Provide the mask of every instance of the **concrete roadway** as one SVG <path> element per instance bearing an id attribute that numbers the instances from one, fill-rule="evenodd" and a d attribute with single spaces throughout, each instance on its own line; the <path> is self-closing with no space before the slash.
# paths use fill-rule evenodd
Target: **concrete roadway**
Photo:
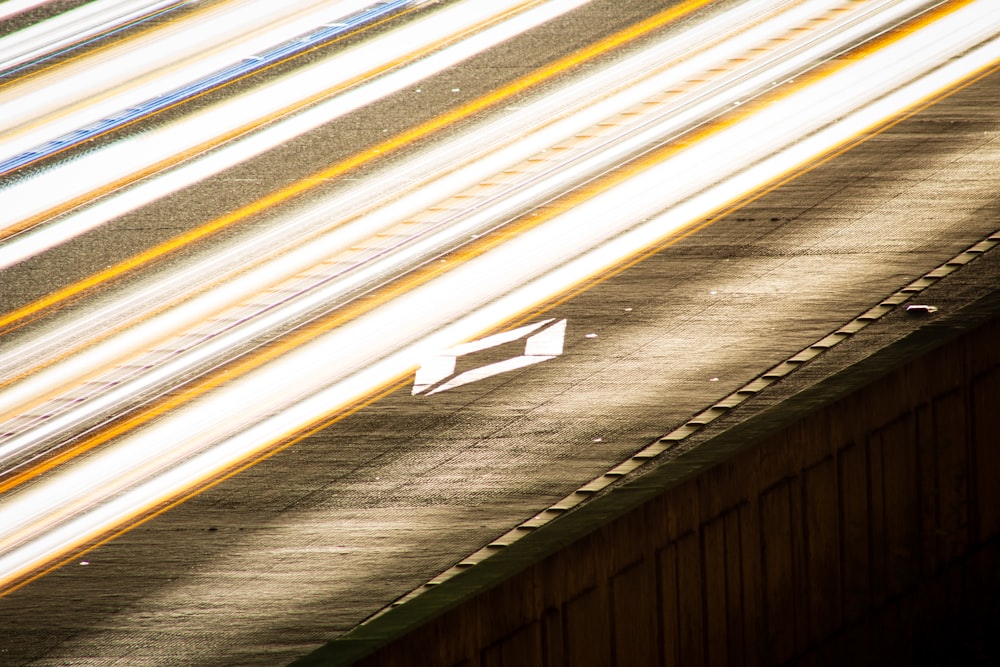
<path id="1" fill-rule="evenodd" d="M 350 628 L 682 423 L 696 413 L 997 229 L 1000 76 L 994 74 L 626 270 L 531 319 L 566 318 L 565 352 L 558 358 L 431 396 L 412 396 L 408 385 L 50 574 L 0 599 L 0 664 L 63 665 L 147 664 L 240 665 L 285 663 Z M 130 218 L 5 275 L 5 295 L 21 302 L 157 238 L 149 220 L 182 220 L 180 211 L 231 206 L 238 190 L 264 186 L 265 173 L 226 177 L 241 185 L 209 197 L 213 187 Z M 475 94 L 546 59 L 562 48 L 561 40 L 532 37 L 441 77 L 426 88 Z M 577 46 L 634 18 L 612 12 L 613 2 L 597 2 L 585 12 L 548 29 L 575 36 Z M 344 146 L 376 141 L 383 128 L 405 123 L 406 114 L 388 100 L 351 133 L 339 135 Z M 520 351 L 507 346 L 466 360 L 478 366 Z"/>

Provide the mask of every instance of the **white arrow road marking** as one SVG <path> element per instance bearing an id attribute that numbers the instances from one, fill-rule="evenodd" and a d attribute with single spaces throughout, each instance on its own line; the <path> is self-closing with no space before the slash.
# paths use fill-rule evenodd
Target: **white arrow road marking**
<path id="1" fill-rule="evenodd" d="M 566 325 L 565 318 L 548 327 L 554 320 L 548 319 L 538 323 L 455 346 L 443 353 L 424 360 L 416 372 L 412 393 L 430 395 L 487 378 L 499 374 L 551 359 L 562 354 Z M 458 357 L 514 341 L 527 336 L 523 355 L 496 362 L 455 375 Z"/>

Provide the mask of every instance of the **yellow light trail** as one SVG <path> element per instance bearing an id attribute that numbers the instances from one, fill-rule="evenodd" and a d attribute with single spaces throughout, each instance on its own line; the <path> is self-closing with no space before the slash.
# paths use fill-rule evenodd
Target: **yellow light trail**
<path id="1" fill-rule="evenodd" d="M 0 229 L 0 241 L 25 231 L 94 200 L 182 163 L 211 149 L 273 122 L 277 119 L 295 112 L 319 100 L 346 89 L 371 76 L 375 76 L 378 72 L 368 71 L 317 93 L 312 94 L 254 119 L 216 132 L 210 139 L 198 141 L 182 150 L 172 152 L 166 157 L 146 162 L 143 166 L 129 170 L 127 174 L 107 179 L 98 186 L 81 188 L 85 190 L 60 202 L 53 194 L 45 199 L 55 199 L 58 203 L 54 205 L 44 204 L 41 210 L 27 209 L 34 212 L 6 223 Z M 0 84 L 0 104 L 6 91 L 10 100 L 19 100 L 18 108 L 25 111 L 32 110 L 33 127 L 41 133 L 39 139 L 24 138 L 19 142 L 25 146 L 31 146 L 32 142 L 58 135 L 61 130 L 50 128 L 52 118 L 33 110 L 29 100 L 24 100 L 20 90 L 4 91 L 3 86 L 20 82 L 16 80 L 5 84 Z M 220 87 L 235 84 L 306 55 L 318 46 L 308 51 L 299 52 L 241 76 L 180 100 L 155 112 L 161 113 L 189 103 L 214 91 Z M 76 107 L 82 107 L 90 115 L 80 121 L 75 114 L 63 127 L 78 127 L 95 118 L 121 108 L 122 102 L 106 105 L 95 112 L 89 108 L 98 101 L 88 89 L 83 90 L 89 96 L 73 108 L 59 107 L 57 118 L 69 117 Z M 82 179 L 81 172 L 66 174 L 63 164 L 40 174 L 41 184 L 33 190 L 19 192 L 24 186 L 16 186 L 14 191 L 22 199 L 33 199 L 39 189 L 49 187 L 51 181 L 73 182 Z M 314 12 L 296 18 L 290 25 L 279 24 L 283 31 L 269 34 L 269 41 L 279 41 L 301 31 L 307 26 L 312 27 L 322 19 Z M 376 28 L 418 10 L 420 6 L 412 6 L 391 17 L 380 19 L 348 32 L 324 44 L 334 44 Z M 54 97 L 53 104 L 66 104 L 64 88 L 56 81 L 39 81 L 34 87 L 43 92 L 56 90 L 60 93 Z M 171 83 L 162 83 L 163 72 L 158 70 L 145 76 L 147 88 L 156 85 L 159 90 L 168 89 L 178 81 L 179 75 L 174 75 Z M 384 72 L 407 60 L 423 56 L 440 45 L 432 45 L 407 56 L 397 58 L 381 68 Z M 80 73 L 64 73 L 65 63 L 59 63 L 51 77 L 91 80 Z M 184 36 L 183 26 L 190 21 L 205 22 L 204 14 L 211 6 L 203 6 L 193 14 L 186 16 L 179 35 Z M 168 128 L 172 142 L 186 145 L 180 138 L 192 133 L 189 128 Z M 24 126 L 0 135 L 0 142 L 9 142 L 25 132 Z M 124 123 L 115 125 L 95 137 L 133 125 L 149 117 L 143 116 Z M 171 42 L 155 32 L 156 28 L 148 28 L 145 32 L 152 32 L 153 46 L 163 48 L 157 41 L 166 41 L 170 47 Z M 98 176 L 112 169 L 107 165 L 88 165 L 88 170 Z M 231 45 L 225 55 L 235 52 L 245 53 L 249 47 L 238 42 Z M 149 152 L 156 143 L 151 135 L 143 135 L 144 152 Z M 344 11 L 357 9 L 367 4 L 367 0 L 355 0 L 355 5 L 345 6 Z M 206 64 L 200 64 L 200 72 L 215 65 L 221 59 L 217 57 Z M 113 62 L 124 60 L 125 56 L 112 54 L 103 56 Z M 50 154 L 54 155 L 74 148 L 76 144 L 70 144 L 61 150 Z M 322 9 L 324 17 L 330 19 L 330 9 Z M 124 163 L 119 154 L 112 162 Z M 132 92 L 133 98 L 139 98 L 145 95 Z M 7 265 L 11 260 L 0 261 L 0 266 Z M 64 187 L 55 189 L 61 197 Z M 194 78 L 195 74 L 185 74 L 186 79 Z M 87 58 L 94 58 L 94 53 L 87 53 Z M 7 152 L 17 152 L 6 146 Z M 31 78 L 37 77 L 39 73 L 33 73 Z M 258 37 L 256 47 L 262 41 Z M 86 67 L 89 60 L 80 65 Z M 120 50 L 121 45 L 113 45 Z M 138 38 L 133 36 L 130 42 Z M 120 94 L 113 99 L 120 99 Z"/>
<path id="2" fill-rule="evenodd" d="M 174 122 L 70 160 L 8 189 L 7 219 L 21 221 L 14 226 L 30 228 L 0 246 L 0 268 L 10 266 L 139 208 L 281 145 L 309 131 L 402 90 L 503 41 L 585 4 L 591 0 L 499 0 L 486 6 L 465 0 L 388 30 L 255 89 L 233 96 Z M 50 220 L 45 217 L 78 203 L 81 208 Z"/>
<path id="3" fill-rule="evenodd" d="M 76 447 L 49 458 L 39 467 L 33 468 L 29 471 L 24 471 L 7 479 L 5 483 L 0 486 L 0 490 L 7 490 L 20 483 L 41 471 L 47 470 L 103 442 L 113 436 L 109 436 L 99 441 L 91 440 L 84 445 Z M 128 429 L 135 427 L 136 423 L 130 421 Z M 287 345 L 272 350 L 290 349 Z M 131 361 L 132 365 L 144 363 L 140 361 Z M 79 399 L 72 399 L 71 403 L 76 404 Z M 404 221 L 402 226 L 406 227 L 409 223 Z M 588 95 L 588 99 L 593 100 L 592 96 Z M 6 442 L 4 447 L 10 447 Z M 22 409 L 30 408 L 29 405 Z M 323 246 L 329 246 L 325 242 Z M 292 344 L 298 344 L 298 340 Z"/>
<path id="4" fill-rule="evenodd" d="M 197 228 L 154 247 L 127 260 L 0 317 L 0 331 L 22 325 L 48 309 L 63 305 L 100 286 L 105 285 L 182 248 L 232 226 L 250 217 L 307 192 L 328 180 L 336 178 L 356 168 L 425 138 L 461 120 L 483 111 L 570 70 L 698 10 L 712 0 L 690 0 L 663 11 L 653 17 L 521 78 L 494 91 L 379 144 L 373 148 L 355 155 Z"/>
<path id="5" fill-rule="evenodd" d="M 189 397 L 182 411 L 139 426 L 95 454 L 90 461 L 112 464 L 117 456 L 129 461 L 105 472 L 118 484 L 130 481 L 134 486 L 111 488 L 93 486 L 99 468 L 54 470 L 53 477 L 4 496 L 0 508 L 0 524 L 13 527 L 0 540 L 0 585 L 14 587 L 66 553 L 143 518 L 149 512 L 276 447 L 337 410 L 337 406 L 353 404 L 406 374 L 420 355 L 448 347 L 558 298 L 582 283 L 596 280 L 719 211 L 826 157 L 851 142 L 991 67 L 1000 59 L 1000 17 L 990 15 L 987 3 L 949 3 L 885 37 L 861 59 L 843 58 L 812 77 L 699 132 L 699 140 L 667 146 L 557 202 L 497 233 L 394 285 L 352 314 L 342 310 L 285 352 L 280 363 L 256 364 L 226 375 L 228 382 L 216 390 Z M 271 407 L 285 409 L 240 426 L 249 393 L 267 385 Z M 728 174 L 709 174 L 695 167 L 706 164 L 728 164 Z M 437 303 L 434 322 L 421 320 L 427 303 Z M 56 494 L 86 488 L 83 496 L 61 501 Z M 678 193 L 664 194 L 656 183 L 675 183 Z M 317 358 L 337 368 L 316 369 Z M 353 349 L 350 360 L 336 351 Z M 164 443 L 161 431 L 173 434 Z"/>
<path id="6" fill-rule="evenodd" d="M 364 193 L 324 205 L 324 209 L 352 211 L 346 219 L 333 218 L 327 225 L 329 229 L 355 224 L 358 219 L 367 216 L 364 227 L 353 233 L 354 241 L 344 241 L 349 245 L 356 245 L 369 235 L 376 234 L 375 248 L 390 242 L 403 242 L 417 230 L 459 213 L 470 205 L 471 200 L 484 198 L 483 190 L 489 193 L 489 197 L 506 203 L 524 199 L 525 194 L 513 195 L 510 191 L 519 179 L 535 179 L 532 173 L 544 174 L 575 154 L 581 157 L 601 146 L 602 142 L 613 140 L 614 134 L 626 131 L 629 124 L 647 125 L 652 122 L 646 118 L 654 112 L 668 114 L 673 103 L 672 98 L 653 105 L 641 104 L 641 113 L 626 110 L 612 122 L 605 120 L 607 114 L 642 99 L 642 90 L 671 85 L 670 81 L 684 73 L 671 74 L 673 60 L 669 58 L 657 66 L 665 71 L 659 77 L 647 82 L 634 93 L 635 85 L 597 104 L 595 94 L 605 94 L 623 81 L 622 77 L 610 71 L 598 77 L 590 75 L 583 84 L 577 84 L 578 92 L 568 89 L 561 92 L 558 106 L 564 110 L 570 105 L 585 109 L 587 113 L 575 113 L 573 118 L 555 122 L 552 111 L 525 109 L 495 127 L 479 128 L 465 140 L 469 147 L 443 151 L 438 160 L 447 174 L 443 177 L 431 170 L 423 180 L 418 180 L 407 185 L 412 194 L 404 196 L 405 188 L 393 189 L 390 207 L 383 200 Z M 18 361 L 18 374 L 0 381 L 0 388 L 29 374 L 37 376 L 39 369 L 77 352 L 81 348 L 65 348 L 66 332 L 55 330 L 50 337 L 59 342 L 60 353 L 56 359 L 49 358 L 35 345 L 15 356 L 20 360 L 26 357 L 36 360 L 30 366 Z M 321 252 L 310 250 L 299 259 L 283 259 L 280 263 L 291 267 L 288 274 L 299 273 L 312 262 L 322 261 L 326 265 L 331 264 L 327 254 L 342 244 L 333 238 L 340 232 L 313 232 L 300 242 L 321 248 Z M 481 183 L 441 204 L 435 197 L 446 196 L 451 191 L 447 181 L 456 181 L 454 171 L 459 169 L 458 156 L 475 155 L 475 150 L 488 151 L 489 159 L 479 159 L 478 173 L 463 177 L 467 183 L 476 183 L 483 178 L 490 178 L 489 187 Z M 130 306 L 122 309 L 133 319 L 118 317 L 120 328 L 131 326 L 134 320 L 143 319 L 142 329 L 156 330 L 156 340 L 165 340 L 178 326 L 161 319 L 150 319 L 151 314 Z M 693 48 L 703 46 L 704 35 L 691 31 L 691 36 L 684 34 L 685 40 L 677 40 L 672 52 L 686 64 L 692 62 Z M 137 342 L 128 344 L 119 339 L 114 343 L 115 355 L 125 358 L 125 352 L 137 345 L 159 348 L 164 344 L 147 337 L 143 343 L 134 330 L 129 336 Z M 587 139 L 577 138 L 558 143 L 551 152 L 534 157 L 536 143 L 559 140 L 599 122 L 594 129 L 586 130 Z M 189 322 L 209 322 L 214 316 L 203 308 L 195 310 L 187 307 Z M 233 253 L 240 258 L 238 269 L 241 273 L 246 271 L 247 258 L 253 256 L 252 250 L 240 248 Z M 296 279 L 271 288 L 271 291 L 286 292 L 301 289 L 301 280 Z M 258 280 L 244 290 L 255 302 L 260 300 L 256 295 L 269 284 Z M 705 33 L 718 42 L 726 32 L 710 23 L 705 25 Z M 216 257 L 210 266 L 205 266 L 199 273 L 211 271 L 218 276 L 217 281 L 225 279 Z M 661 48 L 649 53 L 645 60 L 657 63 L 664 60 L 666 52 Z M 295 219 L 289 221 L 296 230 L 310 226 L 306 222 Z M 532 129 L 531 115 L 544 120 L 540 128 Z M 501 137 L 507 145 L 494 145 L 487 139 L 491 136 Z M 294 231 L 280 228 L 273 233 L 280 237 L 291 235 Z M 15 406 L 0 401 L 0 412 L 15 410 Z M 520 133 L 516 143 L 512 143 L 510 127 L 516 127 Z M 35 404 L 45 398 L 36 388 L 26 393 L 36 394 Z M 66 376 L 61 376 L 55 384 L 63 386 L 72 381 Z M 101 359 L 90 344 L 87 358 Z M 630 144 L 619 143 L 618 152 L 626 154 Z M 630 139 L 632 145 L 646 140 L 641 136 Z M 740 21 L 731 21 L 738 31 L 744 29 Z M 493 205 L 490 209 L 477 212 L 478 218 L 497 207 Z M 32 410 L 31 405 L 22 403 L 18 410 Z M 503 170 L 502 178 L 491 177 L 497 170 Z M 462 171 L 470 171 L 471 163 L 463 163 Z M 559 181 L 575 178 L 570 172 Z M 390 174 L 378 178 L 392 180 L 396 178 Z M 146 363 L 136 359 L 129 364 L 140 365 Z M 325 219 L 329 214 L 321 212 L 316 216 Z M 450 233 L 460 235 L 471 232 L 456 231 Z M 428 172 L 427 167 L 420 167 L 421 174 Z M 394 222 L 397 216 L 403 216 L 402 222 Z M 715 57 L 725 61 L 724 53 Z M 560 185 L 545 185 L 548 190 Z M 424 211 L 424 207 L 433 205 L 432 210 Z M 357 254 L 350 251 L 345 259 Z M 172 288 L 168 292 L 177 293 L 178 289 Z M 391 228 L 384 226 L 388 222 L 393 223 Z M 521 162 L 512 166 L 507 165 L 511 162 Z M 739 47 L 728 47 L 730 52 Z M 617 100 L 626 93 L 623 101 Z M 33 385 L 39 384 L 36 376 Z M 661 123 L 658 127 L 670 127 Z"/>
<path id="7" fill-rule="evenodd" d="M 645 168 L 642 163 L 633 167 L 629 170 L 621 170 L 612 178 L 604 179 L 606 184 L 622 181 L 630 175 L 631 171 L 638 171 Z M 678 145 L 671 147 L 670 151 L 666 152 L 661 151 L 646 158 L 645 163 L 653 163 L 665 159 L 668 153 L 675 153 L 682 144 Z M 704 135 L 717 131 L 721 126 L 716 125 L 716 129 L 703 132 Z M 60 457 L 55 459 L 51 459 L 49 463 L 64 460 Z M 694 143 L 693 139 L 685 142 L 683 145 Z M 537 222 L 543 220 L 543 218 L 538 218 L 532 222 Z M 731 120 L 730 122 L 736 122 Z"/>

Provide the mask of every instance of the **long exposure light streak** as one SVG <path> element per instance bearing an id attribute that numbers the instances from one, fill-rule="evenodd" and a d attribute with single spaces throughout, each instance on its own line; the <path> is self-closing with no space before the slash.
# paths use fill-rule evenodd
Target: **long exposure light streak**
<path id="1" fill-rule="evenodd" d="M 7 78 L 18 71 L 18 66 L 34 65 L 55 55 L 59 55 L 94 38 L 106 36 L 117 30 L 137 25 L 152 18 L 162 17 L 165 13 L 189 4 L 193 0 L 167 0 L 156 2 L 145 0 L 101 0 L 80 6 L 0 38 L 0 72 Z M 42 3 L 24 3 L 6 2 L 0 8 L 0 19 L 28 10 L 33 5 Z"/>
<path id="2" fill-rule="evenodd" d="M 351 199 L 338 198 L 263 239 L 269 245 L 294 232 L 314 226 L 317 220 L 333 219 L 331 231 L 270 262 L 229 281 L 225 285 L 161 316 L 138 323 L 124 336 L 118 336 L 56 368 L 38 372 L 18 387 L 20 396 L 42 396 L 64 386 L 90 386 L 84 393 L 57 394 L 38 407 L 11 404 L 12 391 L 0 394 L 0 410 L 21 412 L 17 426 L 8 426 L 0 444 L 0 461 L 7 461 L 101 410 L 121 410 L 123 396 L 140 397 L 164 379 L 181 375 L 227 351 L 236 350 L 263 333 L 326 304 L 341 303 L 357 290 L 384 280 L 496 225 L 493 221 L 507 219 L 594 175 L 599 174 L 641 147 L 679 131 L 691 114 L 714 114 L 720 105 L 728 109 L 729 96 L 743 92 L 712 82 L 720 92 L 708 108 L 697 104 L 649 104 L 648 95 L 676 86 L 693 73 L 727 61 L 734 52 L 718 19 L 669 43 L 632 57 L 631 67 L 643 70 L 673 52 L 683 67 L 677 68 L 667 61 L 630 82 L 628 68 L 617 66 L 561 91 L 557 99 L 546 98 L 521 110 L 514 118 L 452 140 L 437 160 L 447 172 L 434 179 L 417 180 L 406 195 L 393 193 L 393 201 L 382 202 L 366 189 Z M 791 17 L 776 16 L 761 34 L 749 31 L 758 41 L 780 37 L 800 18 L 793 10 Z M 29 347 L 13 350 L 0 361 L 46 360 L 37 340 Z M 751 12 L 738 11 L 726 16 L 727 30 L 742 31 Z M 92 374 L 115 358 L 119 370 L 81 377 L 81 360 L 91 361 Z M 559 108 L 576 112 L 529 132 L 531 118 L 549 119 Z M 191 270 L 196 277 L 219 270 L 218 256 Z M 708 34 L 719 40 L 698 59 L 691 53 Z M 62 328 L 46 336 L 56 349 L 72 336 Z M 252 253 L 244 243 L 235 252 L 241 271 Z M 335 217 L 342 211 L 359 211 L 344 225 Z M 138 318 L 130 301 L 118 317 Z M 419 212 L 435 204 L 442 214 L 429 216 Z M 511 121 L 524 133 L 512 142 Z M 535 154 L 539 145 L 554 145 L 556 150 Z M 794 49 L 798 57 L 815 58 L 809 50 Z M 259 295 L 264 291 L 281 296 L 270 302 Z M 467 155 L 458 170 L 456 149 Z M 497 183 L 496 173 L 503 172 L 510 183 Z M 489 188 L 477 184 L 488 177 L 495 183 Z M 490 137 L 506 140 L 506 146 L 495 146 Z M 819 35 L 802 39 L 807 45 L 823 36 Z M 607 93 L 617 83 L 623 88 L 615 94 Z M 383 173 L 376 181 L 398 178 Z M 638 104 L 642 113 L 627 110 Z M 608 120 L 618 113 L 618 123 Z M 79 321 L 71 325 L 80 333 Z M 577 99 L 579 107 L 566 104 Z M 574 136 L 585 131 L 585 139 Z"/>
<path id="3" fill-rule="evenodd" d="M 659 27 L 685 16 L 706 4 L 710 0 L 691 0 L 666 10 L 634 27 L 615 35 L 514 82 L 484 97 L 473 101 L 456 110 L 431 120 L 362 154 L 355 156 L 313 175 L 310 179 L 296 183 L 275 193 L 263 200 L 243 207 L 210 223 L 153 248 L 129 260 L 55 292 L 40 300 L 0 317 L 0 327 L 8 327 L 136 269 L 182 247 L 307 191 L 316 184 L 339 176 L 379 156 L 392 152 L 451 124 L 502 102 L 558 75 L 569 69 L 640 37 Z"/>
<path id="4" fill-rule="evenodd" d="M 447 231 L 454 238 L 478 232 L 493 216 L 502 217 L 571 184 L 574 179 L 602 171 L 641 146 L 680 131 L 690 120 L 728 108 L 731 100 L 740 98 L 756 76 L 766 84 L 774 70 L 755 73 L 736 68 L 730 74 L 739 85 L 731 84 L 726 76 L 702 83 L 713 94 L 707 102 L 662 100 L 662 104 L 650 104 L 647 97 L 665 89 L 673 89 L 698 72 L 730 59 L 734 52 L 727 42 L 717 44 L 700 56 L 692 55 L 699 45 L 713 36 L 720 38 L 753 22 L 750 11 L 736 11 L 681 34 L 680 38 L 632 57 L 630 66 L 643 71 L 655 64 L 661 72 L 632 81 L 626 66 L 613 67 L 507 116 L 452 141 L 399 174 L 381 174 L 370 187 L 353 187 L 346 197 L 338 197 L 256 239 L 232 248 L 230 264 L 242 271 L 249 257 L 261 256 L 252 245 L 272 248 L 321 223 L 340 228 L 340 211 L 357 211 L 354 222 L 322 237 L 311 235 L 312 244 L 280 262 L 288 267 L 255 281 L 244 275 L 243 299 L 254 295 L 284 275 L 292 275 L 327 258 L 332 249 L 354 246 L 379 233 L 394 239 L 403 234 L 386 234 L 396 220 L 404 220 L 409 233 L 413 233 L 411 216 L 479 182 L 526 160 L 528 164 L 513 170 L 530 185 L 520 190 L 477 187 L 444 208 L 451 210 L 477 202 L 476 209 L 461 226 L 452 224 Z M 211 317 L 222 305 L 198 307 L 186 306 L 187 316 L 173 313 L 169 323 L 158 317 L 131 331 L 132 345 L 116 339 L 105 346 L 114 356 L 91 351 L 85 356 L 98 368 L 116 357 L 124 358 L 129 350 L 153 345 L 168 333 Z M 50 350 L 61 349 L 75 336 L 91 331 L 76 317 L 73 322 L 0 357 L 0 375 L 12 363 L 24 373 L 24 357 L 42 363 L 53 354 L 41 347 L 47 340 Z M 122 302 L 105 318 L 119 322 L 143 318 L 142 303 L 149 300 L 144 292 Z M 198 285 L 208 271 L 221 276 L 227 262 L 217 255 L 187 271 Z M 608 117 L 626 111 L 633 104 L 641 104 L 642 114 L 628 111 L 625 121 L 608 122 Z M 32 396 L 43 392 L 45 373 L 31 379 L 36 390 L 21 392 Z M 586 130 L 592 141 L 575 140 L 572 148 L 561 140 Z M 49 381 L 49 387 L 66 385 L 74 377 L 60 374 Z M 780 35 L 785 28 L 778 22 L 757 38 Z M 845 34 L 833 35 L 843 41 L 865 25 L 851 24 Z M 184 294 L 183 283 L 172 279 L 169 294 Z M 796 49 L 796 58 L 807 60 L 816 56 L 811 50 Z M 532 157 L 540 146 L 556 146 L 557 151 Z M 240 293 L 232 283 L 224 289 L 228 299 Z M 15 406 L 4 402 L 0 393 L 0 409 L 13 410 Z M 400 183 L 385 195 L 385 182 Z M 510 142 L 516 128 L 522 133 L 519 141 Z M 538 119 L 546 119 L 542 128 L 531 130 Z M 575 112 L 560 118 L 556 112 L 571 109 Z M 434 176 L 416 179 L 413 170 Z M 669 62 L 671 52 L 678 58 L 677 66 Z M 612 95 L 617 83 L 623 88 Z M 497 199 L 507 208 L 497 208 Z"/>
<path id="5" fill-rule="evenodd" d="M 316 27 L 328 22 L 348 19 L 369 4 L 366 0 L 341 0 L 331 6 L 309 2 L 270 4 L 232 2 L 206 7 L 101 51 L 0 87 L 0 150 L 4 151 L 0 166 L 0 175 L 158 110 L 241 75 L 275 51 L 274 58 L 281 59 L 289 41 L 314 34 Z M 405 0 L 394 0 L 385 11 L 397 9 Z"/>
<path id="6" fill-rule="evenodd" d="M 11 265 L 94 228 L 114 218 L 278 146 L 306 132 L 417 83 L 484 50 L 584 4 L 587 0 L 560 0 L 544 3 L 534 0 L 503 0 L 484 6 L 466 0 L 290 74 L 262 89 L 240 94 L 170 124 L 59 165 L 5 189 L 12 205 L 0 214 L 0 228 L 21 233 L 0 245 L 0 268 Z M 59 214 L 112 191 L 97 204 L 53 220 Z M 216 151 L 206 151 L 238 137 Z M 121 189 L 142 179 L 134 188 Z M 187 161 L 175 170 L 166 169 Z"/>
<path id="7" fill-rule="evenodd" d="M 73 549 L 78 549 L 274 447 L 345 406 L 360 401 L 409 373 L 420 359 L 491 330 L 601 275 L 713 215 L 715 211 L 774 183 L 1000 61 L 1000 19 L 988 2 L 949 3 L 860 50 L 864 57 L 841 59 L 739 107 L 679 140 L 656 146 L 617 170 L 520 218 L 504 234 L 484 236 L 379 292 L 351 318 L 342 314 L 318 323 L 284 354 L 271 353 L 266 364 L 245 360 L 245 370 L 222 384 L 210 379 L 212 390 L 174 397 L 177 408 L 122 433 L 76 465 L 66 465 L 0 498 L 0 586 L 14 587 Z M 260 387 L 268 387 L 262 404 Z"/>
<path id="8" fill-rule="evenodd" d="M 337 21 L 325 23 L 305 34 L 296 36 L 261 52 L 247 56 L 224 68 L 207 74 L 94 122 L 0 161 L 0 176 L 58 153 L 191 99 L 322 45 L 412 4 L 410 0 L 394 0 L 340 16 Z M 345 6 L 340 12 L 349 10 Z"/>
<path id="9" fill-rule="evenodd" d="M 7 18 L 26 12 L 40 5 L 44 4 L 49 0 L 9 0 L 0 7 L 0 19 Z"/>

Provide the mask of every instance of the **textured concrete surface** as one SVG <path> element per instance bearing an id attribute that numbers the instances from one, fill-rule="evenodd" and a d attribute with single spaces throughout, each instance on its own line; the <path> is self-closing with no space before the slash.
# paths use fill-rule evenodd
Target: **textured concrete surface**
<path id="1" fill-rule="evenodd" d="M 0 664 L 63 665 L 267 665 L 284 663 L 335 637 L 727 394 L 998 228 L 1000 76 L 993 75 L 653 256 L 539 316 L 568 319 L 566 353 L 558 359 L 430 397 L 412 397 L 407 386 L 102 547 L 4 598 L 0 598 Z M 239 186 L 172 199 L 5 275 L 5 310 L 130 253 L 255 193 L 281 164 L 283 178 L 295 178 L 310 167 L 282 155 L 225 177 Z M 566 46 L 554 39 L 512 45 L 537 59 L 519 58 L 512 70 L 490 66 L 489 57 L 441 77 L 433 85 L 475 94 L 525 70 Z M 568 21 L 564 29 L 584 40 L 630 21 L 599 2 L 585 24 Z M 368 120 L 351 135 L 341 133 L 348 120 L 325 131 L 354 149 L 374 140 L 382 128 Z M 397 125 L 405 117 L 388 101 L 370 116 Z M 333 150 L 323 141 L 314 151 Z"/>

